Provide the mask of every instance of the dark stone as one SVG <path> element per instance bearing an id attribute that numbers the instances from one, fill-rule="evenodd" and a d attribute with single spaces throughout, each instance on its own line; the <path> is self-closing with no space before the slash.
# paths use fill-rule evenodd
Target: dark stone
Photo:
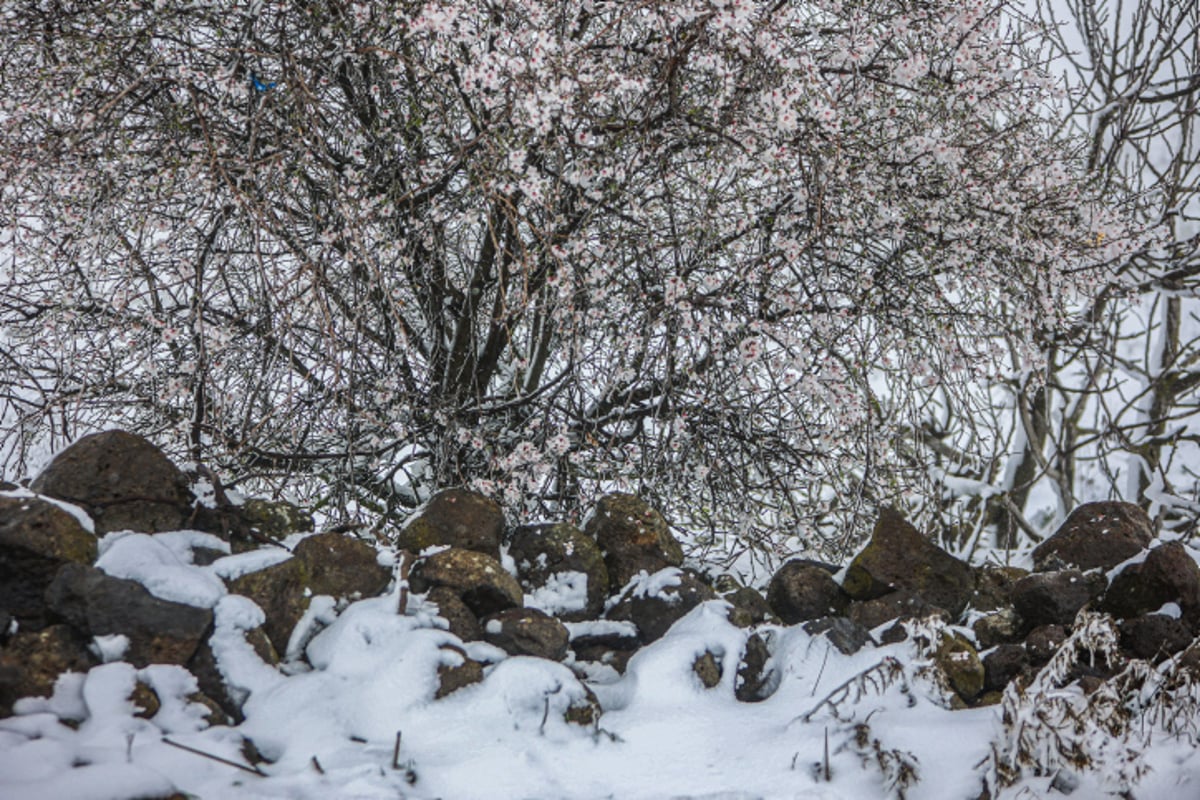
<path id="1" fill-rule="evenodd" d="M 718 685 L 722 676 L 722 666 L 712 652 L 707 650 L 696 658 L 693 664 L 693 671 L 706 689 L 712 689 Z"/>
<path id="2" fill-rule="evenodd" d="M 81 506 L 88 512 L 94 521 L 97 534 L 126 529 L 149 533 L 175 530 L 185 527 L 191 513 L 193 500 L 186 477 L 158 448 L 142 437 L 123 431 L 108 431 L 82 438 L 57 455 L 50 464 L 30 485 L 34 491 Z"/>
<path id="3" fill-rule="evenodd" d="M 881 512 L 869 543 L 853 560 L 847 570 L 842 587 L 854 599 L 862 601 L 871 600 L 898 590 L 906 590 L 920 597 L 929 604 L 945 609 L 955 619 L 964 610 L 975 589 L 974 573 L 969 565 L 953 557 L 934 544 L 893 509 L 885 508 Z"/>
<path id="4" fill-rule="evenodd" d="M 882 645 L 896 644 L 907 640 L 909 635 L 907 627 L 902 621 L 898 621 L 883 632 L 880 636 L 879 643 Z"/>
<path id="5" fill-rule="evenodd" d="M 409 576 L 409 585 L 414 593 L 423 593 L 438 586 L 445 586 L 455 591 L 467 606 L 479 619 L 506 609 L 523 606 L 523 593 L 517 580 L 504 570 L 499 561 L 480 552 L 457 548 L 451 548 L 419 560 L 413 566 Z"/>
<path id="6" fill-rule="evenodd" d="M 44 596 L 45 592 L 60 568 L 67 563 L 92 564 L 98 555 L 96 537 L 84 529 L 75 517 L 44 499 L 28 497 L 0 497 L 0 608 L 12 616 L 24 630 L 39 630 L 54 621 L 48 616 Z"/>
<path id="7" fill-rule="evenodd" d="M 642 571 L 652 574 L 666 567 L 679 566 L 683 563 L 683 548 L 670 532 L 668 524 L 661 514 L 636 496 L 627 494 L 612 494 L 601 498 L 585 527 L 585 533 L 595 539 L 604 554 L 611 590 L 618 591 Z"/>
<path id="8" fill-rule="evenodd" d="M 844 617 L 826 617 L 816 620 L 809 621 L 803 624 L 803 629 L 808 633 L 814 636 L 824 634 L 831 644 L 845 655 L 852 655 L 866 645 L 876 645 L 875 641 L 867 629 Z"/>
<path id="9" fill-rule="evenodd" d="M 856 601 L 849 604 L 846 615 L 849 619 L 870 631 L 891 620 L 922 618 L 937 616 L 949 621 L 949 614 L 944 610 L 927 602 L 921 597 L 905 590 L 900 590 L 881 597 L 866 601 Z"/>
<path id="10" fill-rule="evenodd" d="M 457 658 L 453 659 L 454 663 L 443 663 L 438 668 L 438 674 L 439 684 L 435 694 L 435 699 L 441 699 L 461 689 L 474 684 L 480 683 L 484 678 L 483 663 L 470 659 L 460 648 L 447 645 L 440 649 L 453 653 Z"/>
<path id="11" fill-rule="evenodd" d="M 13 616 L 6 610 L 0 608 L 0 645 L 3 645 L 9 638 L 13 631 L 13 624 L 15 620 Z"/>
<path id="12" fill-rule="evenodd" d="M 568 649 L 569 637 L 568 631 L 559 620 L 533 608 L 511 608 L 490 616 L 482 621 L 484 630 L 484 640 L 499 647 L 511 655 L 525 655 L 559 661 L 565 657 Z"/>
<path id="13" fill-rule="evenodd" d="M 575 611 L 566 611 L 556 614 L 562 619 L 572 621 L 597 618 L 603 613 L 605 600 L 609 590 L 609 578 L 603 555 L 595 541 L 574 526 L 564 523 L 517 527 L 513 535 L 508 552 L 516 564 L 520 583 L 528 594 L 545 586 L 553 577 L 562 573 L 581 573 L 587 577 L 586 607 Z"/>
<path id="14" fill-rule="evenodd" d="M 581 683 L 585 693 L 582 699 L 573 700 L 563 715 L 565 722 L 584 727 L 592 727 L 598 723 L 602 714 L 602 709 L 598 699 L 589 687 Z"/>
<path id="15" fill-rule="evenodd" d="M 1120 641 L 1121 648 L 1132 657 L 1157 662 L 1186 649 L 1194 640 L 1189 628 L 1181 620 L 1161 614 L 1148 614 L 1123 620 L 1119 623 Z"/>
<path id="16" fill-rule="evenodd" d="M 996 647 L 983 658 L 984 674 L 984 691 L 997 691 L 1002 690 L 1014 679 L 1026 673 L 1030 666 L 1029 655 L 1024 646 L 1017 644 L 1003 644 Z"/>
<path id="17" fill-rule="evenodd" d="M 770 657 L 770 652 L 765 640 L 756 632 L 747 638 L 738 669 L 735 690 L 735 698 L 742 702 L 757 702 L 764 699 L 769 695 L 773 677 L 767 667 Z"/>
<path id="18" fill-rule="evenodd" d="M 56 681 L 61 674 L 67 672 L 85 672 L 98 662 L 88 649 L 88 639 L 67 625 L 52 625 L 38 631 L 18 631 L 0 650 L 0 718 L 11 715 L 13 703 L 22 697 L 47 697 L 51 695 Z"/>
<path id="19" fill-rule="evenodd" d="M 1014 567 L 986 565 L 977 569 L 975 588 L 970 601 L 970 606 L 977 611 L 991 611 L 1004 608 L 1010 605 L 1012 588 L 1015 583 L 1029 574 L 1028 570 Z"/>
<path id="20" fill-rule="evenodd" d="M 786 563 L 775 573 L 768 586 L 767 603 L 781 621 L 788 625 L 822 617 L 843 615 L 851 599 L 836 582 L 827 570 L 795 560 Z"/>
<path id="21" fill-rule="evenodd" d="M 134 716 L 145 719 L 150 719 L 156 715 L 161 707 L 161 701 L 154 689 L 139 679 L 135 683 L 131 694 L 127 699 L 132 701 L 136 709 Z"/>
<path id="22" fill-rule="evenodd" d="M 496 502 L 480 494 L 463 489 L 449 489 L 436 493 L 423 508 L 406 523 L 398 538 L 398 547 L 417 553 L 434 546 L 447 546 L 479 552 L 498 560 L 505 521 L 502 509 Z"/>
<path id="23" fill-rule="evenodd" d="M 715 592 L 690 573 L 681 570 L 678 585 L 665 589 L 661 596 L 639 596 L 630 592 L 608 611 L 607 619 L 632 621 L 638 628 L 640 641 L 645 644 L 655 641 L 663 636 L 673 624 L 702 602 L 716 599 Z"/>
<path id="24" fill-rule="evenodd" d="M 303 616 L 308 607 L 311 598 L 306 592 L 304 565 L 297 559 L 293 558 L 241 576 L 229 582 L 230 591 L 250 599 L 261 608 L 265 615 L 264 631 L 277 652 L 286 653 L 292 631 Z"/>
<path id="25" fill-rule="evenodd" d="M 1113 501 L 1087 503 L 1075 509 L 1054 534 L 1036 547 L 1033 552 L 1034 568 L 1037 573 L 1074 567 L 1083 571 L 1095 568 L 1111 569 L 1136 554 L 1149 545 L 1154 535 L 1153 524 L 1143 510 L 1135 504 Z"/>
<path id="26" fill-rule="evenodd" d="M 379 565 L 375 548 L 366 542 L 349 535 L 331 532 L 309 536 L 298 543 L 293 552 L 294 557 L 304 568 L 303 582 L 313 595 L 328 595 L 337 598 L 354 599 L 377 596 L 387 588 L 392 576 L 390 569 Z"/>
<path id="27" fill-rule="evenodd" d="M 1038 626 L 1054 624 L 1071 627 L 1079 610 L 1099 596 L 1104 587 L 1104 577 L 1095 573 L 1086 576 L 1078 570 L 1071 569 L 1062 571 L 1034 573 L 1018 581 L 1012 588 L 1012 600 L 1014 609 L 1023 621 L 1027 631 Z"/>
<path id="28" fill-rule="evenodd" d="M 427 600 L 436 604 L 438 608 L 438 615 L 447 620 L 450 631 L 464 641 L 474 641 L 483 639 L 483 629 L 479 621 L 476 617 L 461 599 L 455 590 L 445 586 L 436 586 L 427 593 Z"/>
<path id="29" fill-rule="evenodd" d="M 1055 624 L 1047 624 L 1035 628 L 1026 636 L 1025 647 L 1032 664 L 1039 666 L 1049 661 L 1067 639 L 1067 631 L 1063 626 Z"/>
<path id="30" fill-rule="evenodd" d="M 767 601 L 758 590 L 751 587 L 740 587 L 725 595 L 724 599 L 731 604 L 727 617 L 732 624 L 744 628 L 763 623 L 773 613 Z"/>
<path id="31" fill-rule="evenodd" d="M 1187 549 L 1181 542 L 1171 542 L 1153 549 L 1141 563 L 1131 564 L 1114 577 L 1100 604 L 1101 609 L 1119 618 L 1130 618 L 1157 611 L 1166 603 L 1176 602 L 1183 612 L 1184 621 L 1194 631 L 1200 631 L 1200 569 L 1188 553 Z"/>
<path id="32" fill-rule="evenodd" d="M 61 568 L 46 592 L 47 603 L 51 610 L 80 631 L 93 636 L 124 633 L 130 640 L 124 659 L 140 668 L 152 663 L 186 664 L 211 629 L 213 616 L 210 610 L 163 600 L 154 596 L 138 583 L 109 576 L 97 569 L 79 564 L 67 564 Z"/>
<path id="33" fill-rule="evenodd" d="M 577 661 L 601 663 L 610 666 L 621 674 L 625 672 L 628 662 L 637 651 L 637 647 L 623 648 L 616 648 L 586 641 L 577 644 L 573 642 L 571 648 L 575 655 Z"/>
<path id="34" fill-rule="evenodd" d="M 1013 609 L 1009 608 L 1003 608 L 974 621 L 973 632 L 980 649 L 988 649 L 996 645 L 1020 642 L 1026 626 Z"/>

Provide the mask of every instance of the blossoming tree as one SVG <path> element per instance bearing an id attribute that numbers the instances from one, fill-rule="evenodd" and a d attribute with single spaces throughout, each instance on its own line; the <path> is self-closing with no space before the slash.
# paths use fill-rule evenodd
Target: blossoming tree
<path id="1" fill-rule="evenodd" d="M 0 287 L 4 458 L 17 470 L 32 448 L 117 423 L 151 434 L 237 477 L 334 488 L 323 500 L 342 510 L 351 502 L 399 515 L 437 486 L 466 483 L 518 507 L 566 516 L 603 489 L 642 491 L 692 532 L 732 532 L 734 547 L 817 548 L 845 543 L 874 505 L 904 493 L 924 471 L 911 443 L 929 398 L 970 398 L 961 388 L 1038 352 L 1038 345 L 1132 242 L 1106 197 L 1084 179 L 1085 143 L 1056 134 L 1054 85 L 1037 67 L 1001 1 L 780 0 L 271 2 L 59 2 L 8 4 L 1 12 L 0 107 L 4 280 Z"/>

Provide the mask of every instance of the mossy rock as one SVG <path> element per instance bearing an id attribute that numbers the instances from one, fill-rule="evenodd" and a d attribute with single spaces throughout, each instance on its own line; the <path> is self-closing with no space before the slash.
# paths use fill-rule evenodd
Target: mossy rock
<path id="1" fill-rule="evenodd" d="M 239 508 L 239 513 L 242 518 L 253 530 L 273 540 L 281 540 L 294 533 L 313 531 L 315 522 L 309 512 L 290 502 L 253 498 L 245 501 Z"/>
<path id="2" fill-rule="evenodd" d="M 612 590 L 619 590 L 641 571 L 651 574 L 667 567 L 683 565 L 683 548 L 671 533 L 667 522 L 663 515 L 636 496 L 628 494 L 610 494 L 600 499 L 584 530 L 586 534 L 594 538 L 603 552 Z"/>
<path id="3" fill-rule="evenodd" d="M 419 553 L 431 547 L 447 546 L 475 551 L 499 560 L 499 549 L 505 525 L 503 511 L 498 503 L 483 495 L 463 489 L 449 489 L 435 494 L 417 514 L 408 520 L 399 535 L 397 543 L 401 549 Z"/>
<path id="4" fill-rule="evenodd" d="M 933 660 L 946 677 L 950 686 L 963 701 L 970 702 L 983 691 L 985 676 L 985 668 L 975 648 L 961 635 L 956 634 L 943 637 Z"/>

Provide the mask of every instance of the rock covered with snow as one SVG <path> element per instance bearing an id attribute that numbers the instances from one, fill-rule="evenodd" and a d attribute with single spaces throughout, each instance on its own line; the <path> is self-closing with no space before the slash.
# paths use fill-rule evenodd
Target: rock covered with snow
<path id="1" fill-rule="evenodd" d="M 574 526 L 566 523 L 517 526 L 510 540 L 508 552 L 516 564 L 519 579 L 527 595 L 527 604 L 533 597 L 538 607 L 565 620 L 574 621 L 596 618 L 602 613 L 609 589 L 609 577 L 603 555 L 596 541 Z M 575 590 L 568 594 L 561 590 L 568 586 Z"/>
<path id="2" fill-rule="evenodd" d="M 637 626 L 640 641 L 644 644 L 655 641 L 663 636 L 673 624 L 702 602 L 717 599 L 716 592 L 693 573 L 673 567 L 668 567 L 649 575 L 643 574 L 636 577 L 627 585 L 617 601 L 606 614 L 608 619 L 630 621 Z"/>

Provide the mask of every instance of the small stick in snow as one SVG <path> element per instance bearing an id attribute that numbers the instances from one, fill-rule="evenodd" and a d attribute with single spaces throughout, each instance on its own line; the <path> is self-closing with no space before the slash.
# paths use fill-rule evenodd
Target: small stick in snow
<path id="1" fill-rule="evenodd" d="M 127 746 L 126 753 L 126 763 L 132 763 L 132 750 L 135 733 L 129 733 L 126 737 Z"/>
<path id="2" fill-rule="evenodd" d="M 397 613 L 402 616 L 406 613 L 408 593 L 408 578 L 410 568 L 403 549 L 399 554 L 398 571 L 398 606 Z"/>
<path id="3" fill-rule="evenodd" d="M 191 753 L 241 770 L 262 777 L 267 777 L 267 774 L 255 766 L 247 766 L 225 758 L 185 745 L 173 741 L 164 737 L 162 741 L 166 744 Z"/>
<path id="4" fill-rule="evenodd" d="M 325 771 L 319 762 L 315 755 L 311 757 L 311 762 L 316 771 L 320 774 L 324 775 Z"/>
<path id="5" fill-rule="evenodd" d="M 831 782 L 831 775 L 829 759 L 829 746 L 828 727 L 826 726 L 824 730 L 824 748 L 823 771 L 823 776 L 826 783 Z"/>
<path id="6" fill-rule="evenodd" d="M 393 755 L 393 761 L 392 763 L 393 769 L 400 769 L 399 757 L 400 753 L 402 735 L 402 731 L 398 730 L 396 734 Z"/>

